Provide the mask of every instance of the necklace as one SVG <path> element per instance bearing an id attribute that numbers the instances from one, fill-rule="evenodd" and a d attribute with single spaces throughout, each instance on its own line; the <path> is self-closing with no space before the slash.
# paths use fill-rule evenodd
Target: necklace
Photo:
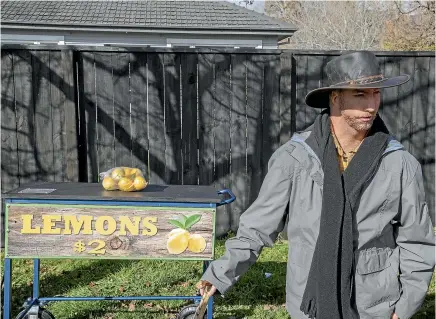
<path id="1" fill-rule="evenodd" d="M 335 133 L 334 128 L 332 122 L 331 124 L 331 131 L 339 154 L 343 159 L 344 162 L 348 163 L 352 158 L 357 151 L 360 146 L 363 142 L 363 141 L 366 137 L 369 131 L 368 129 L 364 137 L 360 142 L 355 149 L 349 152 L 346 152 L 340 143 Z"/>

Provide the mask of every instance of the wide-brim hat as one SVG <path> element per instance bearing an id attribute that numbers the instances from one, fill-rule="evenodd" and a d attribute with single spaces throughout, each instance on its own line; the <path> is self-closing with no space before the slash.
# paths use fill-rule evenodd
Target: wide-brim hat
<path id="1" fill-rule="evenodd" d="M 305 98 L 306 104 L 315 108 L 325 108 L 329 107 L 329 95 L 331 91 L 338 89 L 354 89 L 385 88 L 397 86 L 405 83 L 410 79 L 410 75 L 403 75 L 387 78 L 381 72 L 377 58 L 372 52 L 366 51 L 355 52 L 344 54 L 333 59 L 326 64 L 324 71 L 328 82 L 326 87 L 323 87 L 310 91 Z"/>

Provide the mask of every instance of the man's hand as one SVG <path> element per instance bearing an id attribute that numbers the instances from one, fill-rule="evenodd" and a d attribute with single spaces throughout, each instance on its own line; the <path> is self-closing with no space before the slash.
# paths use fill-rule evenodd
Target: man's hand
<path id="1" fill-rule="evenodd" d="M 212 296 L 216 293 L 216 289 L 217 290 L 215 286 L 212 285 L 208 293 L 209 293 L 210 296 Z M 201 296 L 203 296 L 205 291 L 205 289 L 203 288 L 201 288 L 200 291 Z"/>
<path id="2" fill-rule="evenodd" d="M 399 319 L 399 317 L 395 314 L 397 313 L 393 313 L 392 318 L 393 319 Z"/>
<path id="3" fill-rule="evenodd" d="M 210 296 L 213 296 L 216 292 L 216 287 L 212 285 L 212 284 L 207 281 L 205 281 L 201 280 L 201 281 L 197 283 L 196 287 L 199 289 L 201 296 L 204 296 L 205 288 L 208 287 L 208 292 Z"/>

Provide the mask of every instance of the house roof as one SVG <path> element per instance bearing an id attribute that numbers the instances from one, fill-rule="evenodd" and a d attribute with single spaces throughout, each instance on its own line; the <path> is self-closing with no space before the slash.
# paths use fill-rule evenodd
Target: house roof
<path id="1" fill-rule="evenodd" d="M 127 29 L 134 31 L 151 31 L 166 32 L 178 30 L 186 33 L 206 31 L 223 32 L 231 31 L 242 34 L 249 33 L 284 35 L 289 36 L 297 30 L 294 25 L 277 20 L 260 13 L 241 7 L 226 1 L 177 1 L 149 0 L 147 1 L 1 1 L 1 18 L 2 28 L 28 28 L 32 27 L 56 29 L 93 30 L 105 29 L 105 31 L 123 31 Z"/>

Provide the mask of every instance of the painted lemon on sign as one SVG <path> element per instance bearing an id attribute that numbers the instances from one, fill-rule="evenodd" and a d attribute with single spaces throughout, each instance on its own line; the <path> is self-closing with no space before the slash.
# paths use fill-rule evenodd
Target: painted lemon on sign
<path id="1" fill-rule="evenodd" d="M 196 253 L 200 253 L 204 251 L 206 247 L 206 241 L 203 236 L 202 236 L 198 234 L 193 234 L 189 236 L 188 247 L 188 249 L 192 252 Z"/>
<path id="2" fill-rule="evenodd" d="M 189 232 L 185 230 L 181 229 L 180 230 L 180 231 L 174 233 L 168 238 L 167 245 L 167 249 L 170 254 L 180 254 L 186 250 L 188 246 L 189 240 Z"/>
<path id="3" fill-rule="evenodd" d="M 180 233 L 187 232 L 187 231 L 181 228 L 177 228 L 172 230 L 171 231 L 167 236 L 168 238 L 172 237 L 172 236 Z M 188 234 L 189 236 L 189 231 Z"/>
<path id="4" fill-rule="evenodd" d="M 189 232 L 190 228 L 201 220 L 201 215 L 196 214 L 190 216 L 180 215 L 177 219 L 173 219 L 169 220 L 169 223 L 179 228 L 177 228 L 172 230 L 168 235 L 167 245 L 167 249 L 170 254 L 181 254 L 187 250 L 193 253 L 200 253 L 204 251 L 207 245 L 206 241 L 202 235 L 198 234 L 190 234 Z"/>

